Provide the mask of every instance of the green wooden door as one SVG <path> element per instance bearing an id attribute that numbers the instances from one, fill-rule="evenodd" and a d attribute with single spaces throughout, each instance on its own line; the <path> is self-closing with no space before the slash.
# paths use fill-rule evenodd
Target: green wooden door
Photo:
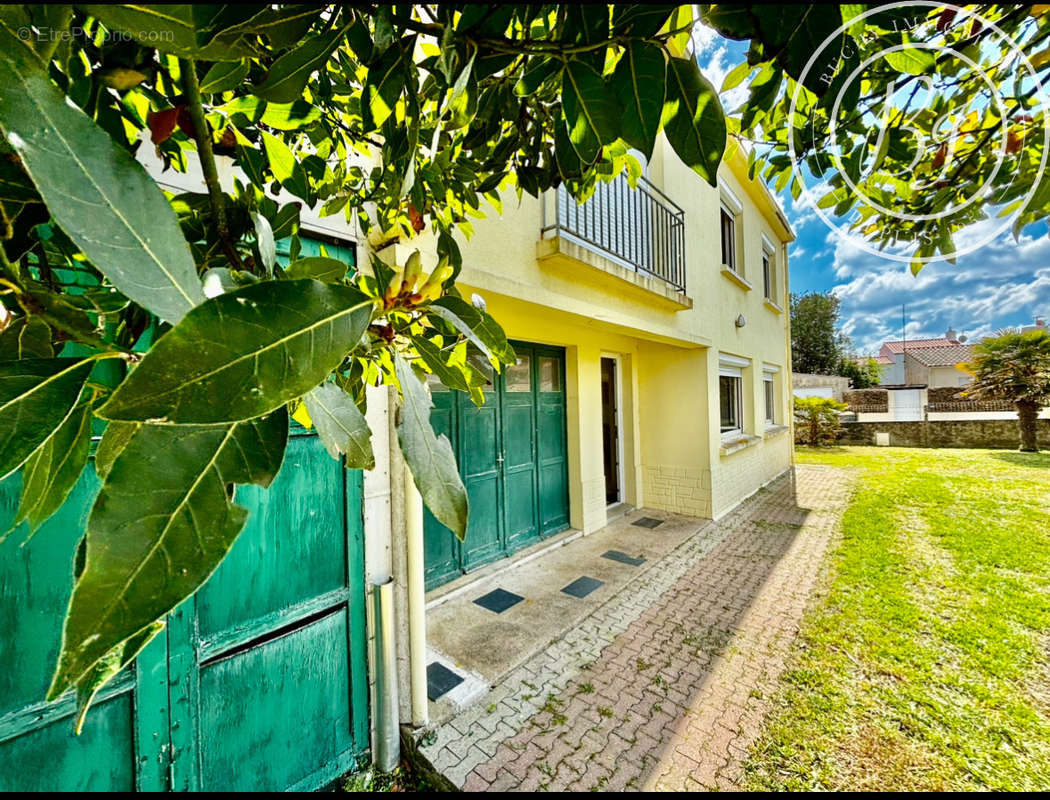
<path id="1" fill-rule="evenodd" d="M 284 467 L 269 491 L 241 486 L 237 500 L 251 510 L 248 523 L 230 554 L 204 587 L 169 616 L 167 631 L 150 644 L 133 665 L 102 692 L 80 737 L 71 736 L 72 697 L 40 703 L 58 650 L 62 615 L 68 600 L 73 553 L 98 485 L 93 472 L 86 473 L 65 507 L 22 549 L 18 532 L 0 547 L 0 651 L 8 668 L 0 679 L 0 789 L 9 790 L 254 790 L 315 789 L 349 769 L 368 746 L 361 499 L 361 474 L 331 459 L 315 437 L 301 432 L 291 435 Z M 19 490 L 17 475 L 0 484 L 0 523 L 13 517 Z"/>
<path id="2" fill-rule="evenodd" d="M 434 403 L 431 419 L 436 431 L 450 436 L 470 500 L 470 517 L 466 538 L 462 544 L 427 512 L 425 516 L 425 555 L 427 588 L 434 588 L 467 571 L 510 554 L 568 526 L 568 497 L 563 349 L 515 342 L 518 362 L 496 378 L 482 408 L 476 408 L 465 394 L 446 391 L 437 381 L 431 381 Z"/>
<path id="3" fill-rule="evenodd" d="M 426 587 L 431 588 L 445 583 L 460 573 L 459 556 L 459 543 L 455 536 L 434 519 L 429 510 L 425 510 L 424 564 Z M 437 380 L 432 378 L 427 382 L 430 387 L 433 405 L 430 420 L 437 435 L 446 435 L 455 449 L 458 439 L 458 392 L 452 392 Z"/>

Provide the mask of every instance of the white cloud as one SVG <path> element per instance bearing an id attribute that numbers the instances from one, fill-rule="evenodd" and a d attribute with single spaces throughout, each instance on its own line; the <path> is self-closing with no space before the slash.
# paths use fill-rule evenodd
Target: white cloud
<path id="1" fill-rule="evenodd" d="M 727 74 L 737 65 L 736 60 L 729 57 L 730 43 L 714 30 L 702 24 L 694 26 L 692 33 L 693 50 L 702 72 L 711 82 L 716 89 L 720 90 Z M 732 111 L 744 103 L 748 96 L 747 82 L 728 91 L 720 94 L 725 110 Z"/>
<path id="2" fill-rule="evenodd" d="M 902 304 L 907 306 L 908 338 L 938 337 L 951 327 L 975 340 L 1002 327 L 1028 321 L 1050 309 L 1050 238 L 1024 234 L 1017 243 L 1008 233 L 972 253 L 959 257 L 955 266 L 944 261 L 927 265 L 914 277 L 907 266 L 867 252 L 835 236 L 832 266 L 837 283 L 832 290 L 840 299 L 843 330 L 851 336 L 859 352 L 876 352 L 883 339 L 900 339 Z M 957 239 L 961 243 L 980 237 L 982 230 L 962 231 Z"/>

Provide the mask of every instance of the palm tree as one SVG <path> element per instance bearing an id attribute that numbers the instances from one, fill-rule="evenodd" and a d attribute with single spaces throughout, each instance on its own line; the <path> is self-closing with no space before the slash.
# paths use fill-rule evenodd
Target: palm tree
<path id="1" fill-rule="evenodd" d="M 967 364 L 959 365 L 974 376 L 974 383 L 963 393 L 967 396 L 1011 401 L 1017 408 L 1021 442 L 1020 451 L 1038 452 L 1036 424 L 1041 407 L 1050 404 L 1050 332 L 1043 330 L 1024 332 L 1007 330 L 998 332 L 996 336 L 984 339 L 973 346 L 973 360 Z"/>

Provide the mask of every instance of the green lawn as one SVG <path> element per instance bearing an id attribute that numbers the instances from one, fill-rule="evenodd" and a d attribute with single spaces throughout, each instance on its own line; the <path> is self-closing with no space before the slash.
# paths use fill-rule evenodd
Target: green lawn
<path id="1" fill-rule="evenodd" d="M 842 521 L 842 541 L 828 564 L 827 591 L 809 612 L 765 729 L 747 764 L 748 782 L 753 789 L 955 790 L 1033 790 L 1050 788 L 1050 455 L 978 450 L 936 450 L 857 447 L 799 451 L 798 462 L 848 468 L 858 472 L 856 491 Z"/>

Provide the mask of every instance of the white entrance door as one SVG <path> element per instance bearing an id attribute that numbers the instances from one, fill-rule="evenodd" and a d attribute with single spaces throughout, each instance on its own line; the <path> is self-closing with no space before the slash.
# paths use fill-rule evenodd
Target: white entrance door
<path id="1" fill-rule="evenodd" d="M 894 421 L 922 421 L 923 417 L 922 401 L 921 397 L 922 389 L 901 389 L 889 391 L 889 397 L 890 405 L 889 410 Z"/>

